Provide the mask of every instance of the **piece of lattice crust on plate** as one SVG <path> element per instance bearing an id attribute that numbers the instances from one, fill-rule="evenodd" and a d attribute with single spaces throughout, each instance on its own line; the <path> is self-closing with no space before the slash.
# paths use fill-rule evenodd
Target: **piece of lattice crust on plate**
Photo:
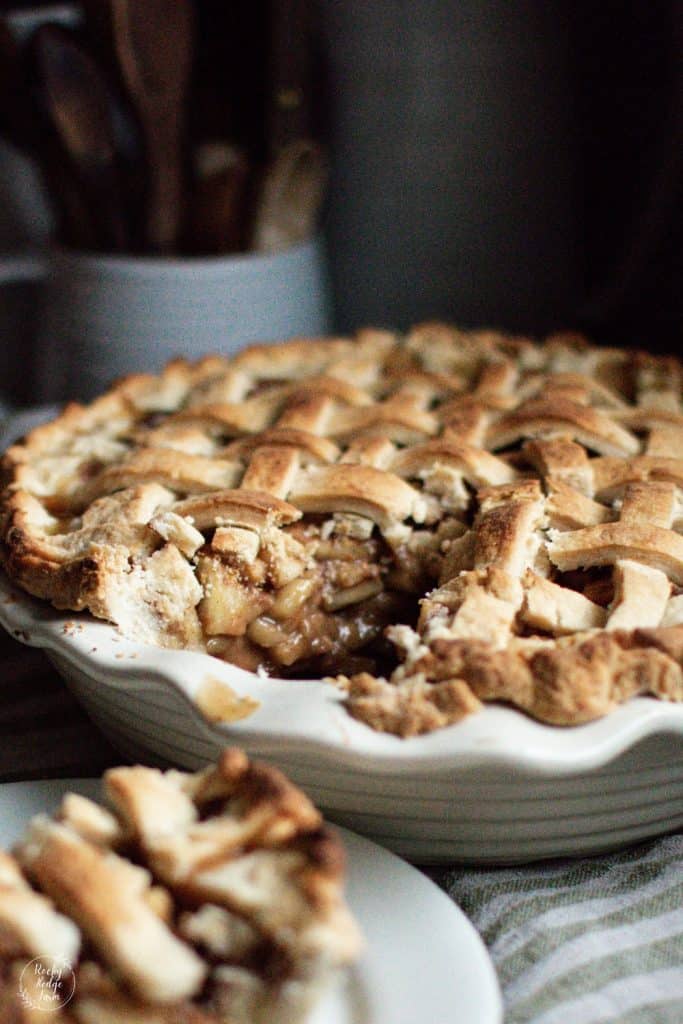
<path id="1" fill-rule="evenodd" d="M 226 749 L 216 765 L 194 774 L 135 766 L 110 769 L 103 779 L 108 808 L 76 794 L 66 795 L 56 817 L 36 816 L 11 855 L 0 853 L 0 1020 L 29 1024 L 48 1015 L 63 1024 L 291 1024 L 302 1019 L 338 973 L 357 958 L 361 945 L 359 931 L 343 899 L 344 853 L 340 842 L 305 795 L 274 768 L 248 759 L 240 750 Z M 52 976 L 53 1003 L 47 999 L 35 962 Z"/>

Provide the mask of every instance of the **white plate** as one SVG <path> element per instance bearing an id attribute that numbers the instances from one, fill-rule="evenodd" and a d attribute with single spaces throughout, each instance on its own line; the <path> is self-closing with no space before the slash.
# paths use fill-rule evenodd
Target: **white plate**
<path id="1" fill-rule="evenodd" d="M 554 856 L 593 853 L 612 849 L 683 826 L 683 707 L 645 698 L 633 699 L 607 717 L 580 727 L 560 728 L 543 725 L 510 708 L 492 705 L 454 726 L 407 740 L 376 732 L 347 715 L 340 691 L 325 682 L 261 678 L 204 654 L 159 649 L 122 638 L 114 627 L 86 616 L 65 616 L 20 592 L 0 576 L 0 622 L 21 641 L 44 648 L 75 694 L 114 744 L 129 757 L 193 768 L 213 758 L 226 743 L 236 742 L 253 755 L 275 761 L 324 808 L 328 816 L 410 858 L 424 862 L 460 861 L 506 863 Z M 248 718 L 232 723 L 207 722 L 198 711 L 194 697 L 208 678 L 228 684 L 237 695 L 253 697 L 260 705 Z"/>
<path id="2" fill-rule="evenodd" d="M 350 972 L 345 984 L 331 991 L 310 1016 L 310 1024 L 414 1024 L 418 1020 L 435 1024 L 446 1024 L 457 1019 L 460 1024 L 498 1024 L 502 1019 L 502 1005 L 497 979 L 485 948 L 475 929 L 452 901 L 421 873 L 366 839 L 341 828 L 348 859 L 347 898 L 368 945 L 358 965 Z M 99 780 L 53 780 L 0 785 L 0 846 L 10 846 L 23 832 L 29 817 L 41 811 L 53 811 L 65 791 L 74 790 L 89 796 L 99 796 Z"/>

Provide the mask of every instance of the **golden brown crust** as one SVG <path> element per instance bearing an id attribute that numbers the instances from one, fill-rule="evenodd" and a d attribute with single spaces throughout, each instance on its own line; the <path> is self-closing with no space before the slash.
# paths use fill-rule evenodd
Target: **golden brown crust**
<path id="1" fill-rule="evenodd" d="M 680 660 L 665 636 L 683 623 L 683 412 L 678 361 L 594 346 L 575 334 L 556 334 L 542 344 L 489 331 L 469 332 L 429 322 L 400 337 L 387 331 L 361 330 L 356 338 L 304 339 L 247 349 L 230 361 L 211 356 L 194 365 L 177 359 L 158 376 L 131 376 L 89 407 L 75 405 L 4 454 L 0 553 L 7 573 L 29 592 L 62 608 L 85 609 L 152 643 L 205 648 L 240 665 L 276 673 L 339 674 L 350 678 L 347 705 L 352 714 L 376 728 L 404 734 L 431 730 L 474 711 L 482 700 L 508 701 L 543 721 L 570 723 L 604 714 L 636 692 L 680 700 Z M 384 680 L 377 659 L 378 640 L 386 626 L 400 662 Z"/>
<path id="2" fill-rule="evenodd" d="M 25 991 L 30 976 L 20 973 L 34 957 L 50 958 L 74 984 L 68 1000 L 50 1016 L 64 1024 L 77 1022 L 165 1024 L 251 1024 L 257 1019 L 294 1024 L 336 972 L 356 957 L 360 947 L 359 932 L 343 900 L 344 850 L 309 799 L 276 768 L 248 759 L 241 749 L 226 749 L 215 765 L 195 774 L 134 766 L 112 769 L 105 775 L 105 791 L 113 811 L 68 793 L 55 820 L 42 814 L 33 819 L 11 858 L 0 851 L 0 1016 L 2 1020 L 22 1020 L 17 1014 L 35 998 L 41 1010 L 39 994 Z"/>
<path id="3" fill-rule="evenodd" d="M 494 651 L 488 643 L 445 639 L 435 640 L 429 653 L 415 663 L 415 669 L 435 680 L 456 678 L 465 682 L 480 700 L 510 700 L 512 694 L 516 705 L 552 724 L 567 725 L 589 721 L 605 713 L 630 697 L 640 694 L 651 694 L 666 700 L 683 701 L 683 627 L 671 629 L 650 631 L 581 633 L 552 644 L 516 642 L 506 650 Z"/>

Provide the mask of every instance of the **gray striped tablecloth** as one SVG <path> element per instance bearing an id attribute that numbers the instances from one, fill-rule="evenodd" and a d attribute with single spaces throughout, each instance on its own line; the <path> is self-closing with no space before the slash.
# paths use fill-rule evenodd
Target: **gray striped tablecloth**
<path id="1" fill-rule="evenodd" d="M 506 1006 L 506 1024 L 683 1024 L 683 837 L 676 834 L 615 855 L 512 869 L 450 868 L 428 873 L 455 899 L 481 933 L 498 972 Z M 71 776 L 93 776 L 121 760 L 72 698 L 42 653 L 20 646 L 0 629 L 0 781 Z M 466 1024 L 454 1006 L 453 1024 Z M 416 1024 L 452 1024 L 419 1020 L 416 1016 Z M 32 415 L 21 426 L 32 425 Z"/>
<path id="2" fill-rule="evenodd" d="M 496 967 L 506 1006 L 506 1024 L 681 1024 L 683 1020 L 683 835 L 672 835 L 614 855 L 576 860 L 557 861 L 529 867 L 479 870 L 455 868 L 430 874 L 454 898 L 480 931 Z"/>

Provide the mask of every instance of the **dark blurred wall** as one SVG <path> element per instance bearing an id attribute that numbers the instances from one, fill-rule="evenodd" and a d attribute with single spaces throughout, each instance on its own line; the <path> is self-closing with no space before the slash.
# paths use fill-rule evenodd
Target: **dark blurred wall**
<path id="1" fill-rule="evenodd" d="M 600 330 L 609 341 L 624 338 L 633 343 L 679 352 L 681 345 L 683 320 L 683 5 L 679 0 L 659 0 L 625 4 L 619 0 L 583 1 L 576 4 L 573 28 L 584 208 L 584 262 L 587 293 L 594 296 L 586 317 L 589 326 Z"/>
<path id="2" fill-rule="evenodd" d="M 501 323 L 515 329 L 541 329 L 564 320 L 574 306 L 580 286 L 580 243 L 581 233 L 577 131 L 567 11 L 559 1 L 509 3 L 504 0 L 432 0 L 378 3 L 322 1 L 327 63 L 330 70 L 330 117 L 335 173 L 332 189 L 329 228 L 341 320 L 345 327 L 369 320 L 406 324 L 417 317 L 448 316 L 466 324 Z"/>
<path id="3" fill-rule="evenodd" d="M 329 92 L 330 133 L 335 169 L 328 226 L 341 322 L 345 328 L 368 320 L 404 324 L 417 317 L 446 316 L 464 323 L 489 323 L 538 333 L 561 325 L 582 326 L 601 338 L 677 351 L 683 320 L 681 289 L 683 196 L 681 94 L 683 4 L 676 0 L 629 4 L 607 0 L 596 2 L 477 0 L 369 3 L 358 0 L 320 0 Z"/>

